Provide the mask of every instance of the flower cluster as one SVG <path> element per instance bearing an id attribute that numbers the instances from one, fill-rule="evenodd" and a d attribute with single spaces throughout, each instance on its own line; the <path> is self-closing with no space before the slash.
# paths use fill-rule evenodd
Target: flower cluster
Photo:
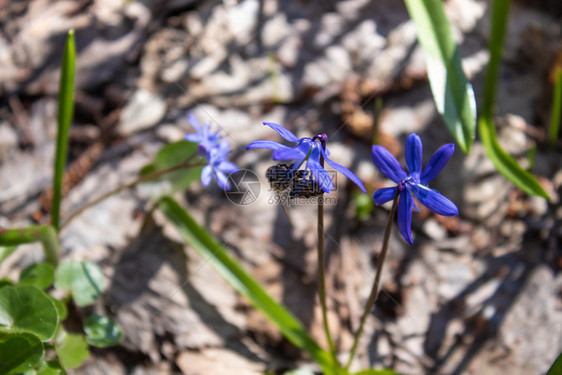
<path id="1" fill-rule="evenodd" d="M 423 171 L 421 166 L 422 162 L 422 144 L 419 136 L 414 133 L 407 137 L 405 148 L 405 156 L 409 174 L 404 171 L 394 156 L 382 146 L 374 145 L 372 151 L 372 157 L 375 165 L 385 176 L 395 182 L 398 186 L 379 189 L 374 193 L 373 198 L 376 204 L 380 205 L 392 200 L 399 194 L 398 209 L 398 224 L 400 232 L 406 241 L 413 245 L 411 230 L 412 212 L 415 207 L 414 196 L 431 211 L 444 216 L 458 215 L 458 210 L 454 203 L 436 191 L 427 186 L 440 172 L 450 159 L 454 151 L 454 144 L 446 144 L 436 151 Z M 307 137 L 299 138 L 281 126 L 270 122 L 263 123 L 272 128 L 286 140 L 297 144 L 293 148 L 276 142 L 264 140 L 253 142 L 245 149 L 261 148 L 273 150 L 272 158 L 277 161 L 282 160 L 295 160 L 292 165 L 286 167 L 288 176 L 298 176 L 298 171 L 305 175 L 310 171 L 314 179 L 323 191 L 328 193 L 334 189 L 334 183 L 329 175 L 322 165 L 321 158 L 329 165 L 352 180 L 362 191 L 366 192 L 364 185 L 351 171 L 328 158 L 330 154 L 326 147 L 327 136 L 323 134 L 311 138 Z M 306 162 L 304 170 L 300 171 L 301 166 Z"/>
<path id="2" fill-rule="evenodd" d="M 308 137 L 299 138 L 289 131 L 281 126 L 270 122 L 264 122 L 263 124 L 270 127 L 278 133 L 286 140 L 297 144 L 296 146 L 290 147 L 276 142 L 264 140 L 252 142 L 245 149 L 261 148 L 274 150 L 272 156 L 273 160 L 293 160 L 295 161 L 289 173 L 299 170 L 306 161 L 305 171 L 309 170 L 316 181 L 324 192 L 329 193 L 334 189 L 334 184 L 330 176 L 323 166 L 320 160 L 321 156 L 325 160 L 327 164 L 337 171 L 345 175 L 351 180 L 364 192 L 367 192 L 359 178 L 348 169 L 328 158 L 330 154 L 326 147 L 327 136 L 324 134 L 317 135 L 312 138 Z"/>
<path id="3" fill-rule="evenodd" d="M 208 186 L 211 182 L 213 175 L 219 186 L 224 190 L 230 190 L 231 186 L 227 176 L 239 170 L 238 167 L 233 163 L 227 160 L 229 152 L 230 144 L 228 140 L 222 139 L 217 132 L 212 133 L 210 129 L 210 125 L 206 123 L 201 126 L 195 116 L 190 114 L 187 119 L 197 132 L 185 135 L 185 139 L 189 141 L 198 143 L 198 154 L 207 160 L 207 165 L 202 169 L 201 180 L 204 186 Z"/>
<path id="4" fill-rule="evenodd" d="M 412 212 L 415 206 L 413 197 L 415 196 L 420 202 L 433 212 L 445 216 L 458 215 L 458 210 L 454 203 L 436 191 L 426 186 L 440 173 L 454 152 L 454 144 L 446 144 L 436 151 L 423 171 L 421 166 L 422 160 L 422 144 L 419 136 L 414 133 L 408 136 L 405 145 L 405 157 L 409 175 L 404 171 L 394 156 L 382 146 L 377 145 L 373 146 L 372 153 L 373 162 L 385 176 L 395 182 L 397 186 L 377 190 L 373 196 L 375 203 L 381 205 L 393 199 L 396 193 L 400 194 L 398 208 L 398 223 L 400 231 L 405 240 L 412 244 L 411 228 Z"/>

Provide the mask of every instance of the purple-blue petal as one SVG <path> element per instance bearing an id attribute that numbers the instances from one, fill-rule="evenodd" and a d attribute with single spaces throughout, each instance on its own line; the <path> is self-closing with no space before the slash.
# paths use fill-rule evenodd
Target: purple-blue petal
<path id="1" fill-rule="evenodd" d="M 294 135 L 293 133 L 281 126 L 277 124 L 269 122 L 264 122 L 263 124 L 268 126 L 275 130 L 277 132 L 285 139 L 288 141 L 293 142 L 299 142 L 299 138 Z"/>
<path id="2" fill-rule="evenodd" d="M 202 169 L 201 178 L 202 183 L 204 186 L 208 186 L 211 182 L 212 178 L 212 172 L 213 170 L 211 166 L 209 164 Z"/>
<path id="3" fill-rule="evenodd" d="M 429 209 L 434 212 L 440 215 L 447 216 L 451 216 L 458 215 L 458 209 L 454 203 L 444 196 L 438 192 L 425 186 L 416 184 L 412 184 L 411 188 L 417 199 Z"/>
<path id="4" fill-rule="evenodd" d="M 334 169 L 339 172 L 343 174 L 356 184 L 364 193 L 368 193 L 367 192 L 363 184 L 359 178 L 352 172 L 348 169 L 341 165 L 331 160 L 326 156 L 324 158 L 328 165 L 329 165 Z"/>
<path id="5" fill-rule="evenodd" d="M 398 207 L 398 224 L 400 232 L 405 240 L 409 243 L 413 245 L 413 240 L 411 234 L 411 230 L 412 212 L 414 204 L 412 193 L 406 188 L 400 192 L 400 195 Z"/>
<path id="6" fill-rule="evenodd" d="M 196 116 L 190 113 L 189 115 L 188 113 L 188 122 L 193 126 L 195 130 L 199 133 L 201 129 L 200 126 L 200 124 Z"/>
<path id="7" fill-rule="evenodd" d="M 379 189 L 373 194 L 373 198 L 376 205 L 381 205 L 390 201 L 393 200 L 396 193 L 397 187 L 386 187 L 388 188 L 383 188 Z"/>
<path id="8" fill-rule="evenodd" d="M 290 148 L 277 142 L 264 140 L 259 140 L 261 141 L 256 141 L 249 144 L 246 148 L 246 150 L 257 148 L 271 149 L 276 150 L 285 149 Z"/>
<path id="9" fill-rule="evenodd" d="M 301 160 L 306 158 L 311 147 L 310 143 L 302 143 L 294 147 L 289 147 L 285 146 L 284 148 L 280 148 L 273 152 L 272 156 L 273 160 Z"/>
<path id="10" fill-rule="evenodd" d="M 202 139 L 200 135 L 196 133 L 189 133 L 184 136 L 185 139 L 192 142 L 201 142 Z"/>
<path id="11" fill-rule="evenodd" d="M 420 137 L 415 133 L 411 133 L 407 138 L 405 144 L 405 155 L 406 163 L 408 170 L 410 176 L 419 177 L 422 167 L 422 159 L 423 155 L 422 148 L 422 143 Z"/>
<path id="12" fill-rule="evenodd" d="M 432 181 L 441 171 L 448 162 L 454 152 L 454 144 L 450 143 L 444 145 L 437 150 L 433 155 L 421 174 L 420 181 L 422 184 L 426 184 Z"/>
<path id="13" fill-rule="evenodd" d="M 230 190 L 231 186 L 227 176 L 219 170 L 215 170 L 214 174 L 217 182 L 217 184 L 221 189 L 226 190 Z"/>
<path id="14" fill-rule="evenodd" d="M 393 181 L 397 183 L 401 181 L 407 177 L 407 175 L 401 167 L 399 163 L 393 155 L 387 150 L 383 147 L 378 145 L 374 145 L 372 149 L 372 155 L 373 161 L 375 165 L 381 172 L 385 176 Z"/>
<path id="15" fill-rule="evenodd" d="M 330 193 L 334 189 L 334 185 L 332 179 L 330 175 L 321 165 L 319 161 L 320 153 L 319 148 L 314 148 L 312 151 L 307 163 L 307 167 L 310 169 L 315 180 L 326 193 Z"/>
<path id="16" fill-rule="evenodd" d="M 223 161 L 221 161 L 219 165 L 215 168 L 226 174 L 231 174 L 238 171 L 239 168 L 233 163 L 229 161 L 225 160 Z"/>

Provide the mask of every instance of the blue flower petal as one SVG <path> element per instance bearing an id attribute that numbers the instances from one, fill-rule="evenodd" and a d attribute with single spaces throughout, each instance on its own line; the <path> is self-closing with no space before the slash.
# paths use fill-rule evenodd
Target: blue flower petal
<path id="1" fill-rule="evenodd" d="M 197 132 L 198 133 L 200 132 L 201 128 L 200 129 L 200 124 L 196 116 L 190 113 L 188 116 L 188 121 L 194 128 Z"/>
<path id="2" fill-rule="evenodd" d="M 420 181 L 422 184 L 426 184 L 432 181 L 441 171 L 448 162 L 454 152 L 455 145 L 451 143 L 450 144 L 446 144 L 438 149 L 433 155 L 421 174 Z"/>
<path id="3" fill-rule="evenodd" d="M 201 178 L 202 183 L 204 186 L 208 186 L 211 182 L 213 169 L 209 164 L 202 169 Z"/>
<path id="4" fill-rule="evenodd" d="M 293 142 L 299 142 L 299 138 L 294 135 L 293 133 L 279 125 L 274 123 L 268 122 L 264 122 L 263 124 L 268 126 L 275 130 L 277 132 L 285 139 L 288 141 Z"/>
<path id="5" fill-rule="evenodd" d="M 440 215 L 449 216 L 458 215 L 458 209 L 454 203 L 447 198 L 442 195 L 438 192 L 425 186 L 416 184 L 411 184 L 410 186 L 419 201 L 432 211 Z"/>
<path id="6" fill-rule="evenodd" d="M 393 200 L 396 193 L 397 187 L 390 187 L 386 188 L 383 188 L 379 189 L 373 194 L 373 198 L 375 202 L 376 205 L 381 205 L 390 201 Z"/>
<path id="7" fill-rule="evenodd" d="M 271 149 L 275 150 L 279 150 L 290 149 L 289 147 L 281 144 L 277 142 L 264 140 L 259 140 L 261 141 L 256 141 L 249 144 L 246 148 L 246 150 L 257 148 Z"/>
<path id="8" fill-rule="evenodd" d="M 358 186 L 364 193 L 368 193 L 367 192 L 363 184 L 359 178 L 353 173 L 348 169 L 341 165 L 331 160 L 326 156 L 324 158 L 328 165 L 329 165 L 334 169 L 343 174 L 346 176 Z"/>
<path id="9" fill-rule="evenodd" d="M 277 161 L 280 160 L 302 160 L 306 158 L 311 147 L 310 143 L 302 143 L 294 147 L 289 147 L 285 146 L 284 148 L 280 148 L 276 150 L 272 153 L 272 159 Z"/>
<path id="10" fill-rule="evenodd" d="M 375 165 L 381 172 L 385 176 L 393 181 L 397 183 L 401 181 L 407 177 L 407 175 L 401 167 L 399 163 L 393 155 L 383 147 L 378 145 L 374 145 L 372 149 L 372 155 L 373 161 Z"/>
<path id="11" fill-rule="evenodd" d="M 406 164 L 408 168 L 409 175 L 417 179 L 418 179 L 422 169 L 422 159 L 423 155 L 422 148 L 422 143 L 420 137 L 415 133 L 411 133 L 407 138 L 405 144 L 405 154 Z"/>
<path id="12" fill-rule="evenodd" d="M 235 164 L 229 161 L 225 160 L 223 161 L 221 161 L 219 165 L 215 168 L 225 173 L 226 174 L 231 174 L 238 171 L 239 169 Z"/>
<path id="13" fill-rule="evenodd" d="M 330 175 L 321 165 L 319 161 L 320 153 L 319 148 L 315 147 L 312 151 L 307 163 L 307 167 L 311 170 L 314 178 L 319 185 L 326 193 L 330 193 L 334 189 L 334 185 L 332 179 Z"/>
<path id="14" fill-rule="evenodd" d="M 401 191 L 399 200 L 398 209 L 398 224 L 400 232 L 405 240 L 409 243 L 413 245 L 413 240 L 411 234 L 411 229 L 412 213 L 414 202 L 412 194 L 407 188 Z"/>
<path id="15" fill-rule="evenodd" d="M 196 133 L 189 133 L 184 136 L 185 139 L 192 142 L 201 142 L 201 140 L 202 140 L 200 135 Z"/>
<path id="16" fill-rule="evenodd" d="M 231 189 L 231 185 L 229 181 L 227 176 L 219 170 L 215 170 L 214 174 L 217 182 L 217 185 L 224 190 L 229 190 Z"/>

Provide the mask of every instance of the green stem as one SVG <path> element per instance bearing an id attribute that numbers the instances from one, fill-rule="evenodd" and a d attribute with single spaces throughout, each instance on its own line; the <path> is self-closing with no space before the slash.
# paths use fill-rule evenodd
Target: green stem
<path id="1" fill-rule="evenodd" d="M 354 340 L 348 361 L 345 368 L 349 369 L 355 355 L 360 337 L 362 333 L 366 319 L 369 315 L 372 308 L 378 296 L 380 283 L 384 262 L 388 252 L 388 245 L 395 214 L 397 210 L 399 197 L 399 189 L 397 188 L 392 207 L 389 216 L 386 228 L 384 234 L 382 249 L 377 263 L 377 267 L 375 279 L 363 313 L 360 320 L 360 324 L 358 329 L 354 336 Z"/>
<path id="2" fill-rule="evenodd" d="M 187 161 L 178 165 L 153 172 L 143 176 L 141 176 L 129 183 L 119 186 L 116 188 L 85 204 L 69 215 L 66 219 L 60 226 L 61 230 L 71 221 L 76 217 L 89 208 L 97 204 L 115 194 L 127 189 L 131 188 L 140 183 L 157 178 L 165 174 L 179 170 L 203 165 L 206 164 L 202 162 L 194 163 L 189 163 L 189 158 Z"/>
<path id="3" fill-rule="evenodd" d="M 318 288 L 320 301 L 322 309 L 323 324 L 330 350 L 335 359 L 335 346 L 331 336 L 329 326 L 327 314 L 326 292 L 325 281 L 325 267 L 324 244 L 324 226 L 323 213 L 324 209 L 323 202 L 323 196 L 321 196 L 318 201 L 318 244 L 317 248 L 318 266 Z"/>
<path id="4" fill-rule="evenodd" d="M 46 261 L 56 267 L 59 262 L 60 257 L 57 236 L 54 227 L 46 225 L 35 225 L 23 228 L 5 229 L 0 229 L 0 245 L 5 246 L 17 246 L 23 244 L 37 242 L 41 242 L 45 253 Z"/>

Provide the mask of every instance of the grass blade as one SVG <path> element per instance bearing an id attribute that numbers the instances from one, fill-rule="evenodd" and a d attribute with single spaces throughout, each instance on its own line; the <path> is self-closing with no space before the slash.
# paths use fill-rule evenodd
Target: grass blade
<path id="1" fill-rule="evenodd" d="M 437 110 L 442 116 L 449 130 L 463 151 L 468 153 L 474 139 L 476 124 L 476 104 L 472 87 L 463 71 L 457 45 L 452 36 L 450 25 L 444 10 L 442 0 L 405 0 L 410 16 L 416 25 L 418 33 L 418 40 L 425 53 L 428 76 Z"/>
<path id="2" fill-rule="evenodd" d="M 30 226 L 25 228 L 5 229 L 0 229 L 0 246 L 19 246 L 17 245 L 37 242 L 41 242 L 44 249 L 46 260 L 51 264 L 56 267 L 59 261 L 59 246 L 56 232 L 52 226 Z"/>
<path id="3" fill-rule="evenodd" d="M 51 220 L 54 227 L 58 232 L 60 219 L 60 205 L 62 194 L 63 179 L 66 162 L 69 129 L 73 116 L 74 103 L 73 99 L 74 89 L 75 61 L 75 54 L 74 31 L 70 30 L 68 34 L 62 60 L 58 104 L 58 118 L 57 141 L 56 148 L 53 185 L 53 193 L 51 213 Z"/>
<path id="4" fill-rule="evenodd" d="M 549 129 L 549 141 L 552 146 L 556 143 L 558 137 L 561 119 L 562 107 L 562 67 L 557 67 L 555 71 L 553 95 L 552 104 L 551 117 L 551 121 Z"/>
<path id="5" fill-rule="evenodd" d="M 560 353 L 560 354 L 550 368 L 546 375 L 558 375 L 562 374 L 562 353 Z"/>
<path id="6" fill-rule="evenodd" d="M 329 353 L 321 348 L 306 332 L 299 321 L 287 310 L 272 299 L 263 289 L 234 259 L 230 257 L 221 245 L 204 229 L 198 225 L 195 221 L 176 201 L 169 197 L 165 197 L 159 202 L 159 207 L 174 225 L 189 244 L 205 259 L 212 259 L 209 263 L 234 289 L 245 297 L 275 325 L 279 328 L 286 338 L 299 348 L 308 352 L 311 356 L 322 368 L 325 374 L 336 374 L 335 362 Z"/>
<path id="7" fill-rule="evenodd" d="M 492 22 L 490 41 L 490 59 L 486 76 L 483 108 L 482 113 L 479 119 L 479 135 L 488 156 L 491 160 L 497 170 L 516 186 L 526 193 L 532 195 L 540 196 L 549 199 L 548 195 L 541 186 L 533 175 L 519 166 L 516 160 L 503 149 L 498 141 L 493 120 L 493 106 L 495 95 L 498 70 L 501 57 L 509 10 L 510 0 L 494 0 L 493 5 L 491 22 Z"/>

